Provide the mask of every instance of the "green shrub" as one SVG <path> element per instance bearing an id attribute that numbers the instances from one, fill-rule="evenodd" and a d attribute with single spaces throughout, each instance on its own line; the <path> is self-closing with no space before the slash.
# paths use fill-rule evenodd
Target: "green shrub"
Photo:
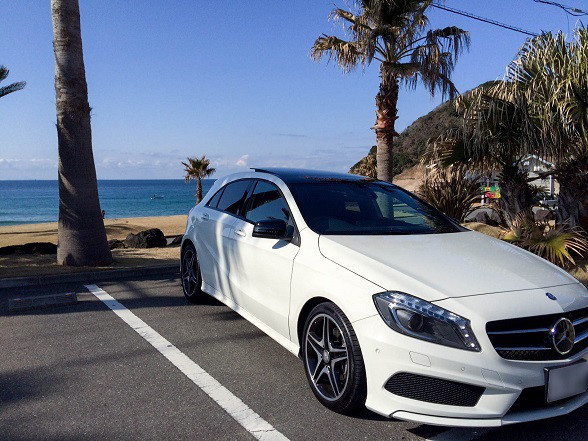
<path id="1" fill-rule="evenodd" d="M 503 230 L 502 239 L 528 250 L 549 261 L 561 267 L 568 267 L 576 264 L 574 257 L 581 258 L 588 256 L 588 238 L 583 230 L 579 228 L 572 228 L 565 224 L 554 225 L 547 222 L 535 222 L 528 213 L 517 217 L 510 228 Z"/>
<path id="2" fill-rule="evenodd" d="M 468 214 L 472 212 L 474 204 L 480 199 L 480 186 L 477 182 L 477 176 L 470 176 L 464 166 L 452 166 L 447 168 L 436 170 L 427 176 L 417 191 L 418 194 L 429 203 L 448 216 L 462 223 Z"/>

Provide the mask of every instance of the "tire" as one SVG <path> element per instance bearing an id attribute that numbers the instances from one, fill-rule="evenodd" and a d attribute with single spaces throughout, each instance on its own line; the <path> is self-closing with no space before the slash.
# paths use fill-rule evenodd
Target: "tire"
<path id="1" fill-rule="evenodd" d="M 205 294 L 201 289 L 202 283 L 202 279 L 198 260 L 195 248 L 192 243 L 188 243 L 183 249 L 181 257 L 181 283 L 184 295 L 189 302 L 194 303 L 201 301 Z"/>
<path id="2" fill-rule="evenodd" d="M 367 393 L 366 377 L 364 363 L 358 340 L 351 324 L 341 309 L 331 302 L 326 302 L 316 306 L 310 313 L 303 328 L 302 343 L 302 357 L 307 378 L 312 391 L 320 402 L 328 408 L 338 413 L 349 414 L 364 406 Z"/>

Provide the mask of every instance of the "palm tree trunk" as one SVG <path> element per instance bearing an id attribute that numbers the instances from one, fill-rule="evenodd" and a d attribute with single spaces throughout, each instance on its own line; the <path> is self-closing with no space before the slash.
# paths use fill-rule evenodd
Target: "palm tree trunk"
<path id="1" fill-rule="evenodd" d="M 397 119 L 397 106 L 399 91 L 398 81 L 394 80 L 391 84 L 380 83 L 379 92 L 376 97 L 376 123 L 374 129 L 376 133 L 377 147 L 376 155 L 377 167 L 377 177 L 381 180 L 392 182 L 394 174 L 393 153 L 393 145 L 394 137 L 398 135 L 395 129 L 395 123 Z"/>
<path id="2" fill-rule="evenodd" d="M 499 184 L 501 197 L 497 201 L 499 212 L 503 222 L 508 226 L 512 226 L 516 217 L 522 213 L 531 213 L 532 205 L 532 197 L 529 184 L 527 181 L 527 175 L 518 168 L 518 165 L 513 165 L 504 168 L 501 173 Z"/>
<path id="3" fill-rule="evenodd" d="M 199 203 L 202 201 L 203 195 L 202 185 L 201 178 L 200 176 L 197 176 L 197 186 L 196 195 L 197 203 Z"/>
<path id="4" fill-rule="evenodd" d="M 90 113 L 83 57 L 78 0 L 51 0 L 51 7 L 54 37 L 56 102 L 59 162 L 58 168 L 59 186 L 59 213 L 57 262 L 62 265 L 81 266 L 91 266 L 106 265 L 112 263 L 112 256 L 108 245 L 98 197 L 96 174 L 92 148 Z"/>
<path id="5" fill-rule="evenodd" d="M 572 186 L 560 182 L 560 188 L 558 196 L 557 221 L 558 224 L 566 223 L 573 228 L 579 225 L 579 200 L 582 195 Z"/>
<path id="6" fill-rule="evenodd" d="M 557 166 L 558 171 L 556 177 L 559 183 L 557 218 L 558 223 L 566 223 L 573 228 L 580 225 L 580 219 L 583 212 L 582 202 L 586 195 L 588 187 L 588 156 L 582 157 Z"/>
<path id="7" fill-rule="evenodd" d="M 584 229 L 587 233 L 588 231 L 588 195 L 584 194 L 583 200 L 580 202 L 579 213 L 579 219 L 580 227 Z"/>
<path id="8" fill-rule="evenodd" d="M 557 224 L 567 223 L 572 229 L 580 225 L 580 214 L 581 202 L 584 197 L 588 187 L 588 178 L 582 176 L 581 173 L 572 173 L 566 174 L 562 173 L 558 174 L 559 188 L 559 193 L 557 197 L 558 208 L 557 209 Z"/>

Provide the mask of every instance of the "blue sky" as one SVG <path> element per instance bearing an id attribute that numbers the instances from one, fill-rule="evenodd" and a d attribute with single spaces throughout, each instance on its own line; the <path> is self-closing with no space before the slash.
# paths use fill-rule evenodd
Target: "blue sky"
<path id="1" fill-rule="evenodd" d="M 310 61 L 309 50 L 318 34 L 340 32 L 340 27 L 326 21 L 332 5 L 345 6 L 346 2 L 335 0 L 250 1 L 224 0 L 144 1 L 136 0 L 81 0 L 83 42 L 92 118 L 94 152 L 99 179 L 158 178 L 182 178 L 181 160 L 188 156 L 207 154 L 221 175 L 255 166 L 279 166 L 306 167 L 345 171 L 374 145 L 374 99 L 378 86 L 377 66 L 344 75 L 333 65 Z M 54 64 L 49 0 L 1 0 L 0 5 L 0 63 L 11 69 L 10 81 L 27 80 L 27 89 L 0 99 L 0 179 L 56 179 L 57 141 L 55 126 Z M 472 47 L 459 61 L 453 78 L 460 92 L 503 75 L 506 66 L 525 39 L 524 35 L 435 9 L 429 15 L 434 27 L 456 25 L 471 32 Z M 447 0 L 446 5 L 531 30 L 573 30 L 576 20 L 557 8 L 525 0 Z M 402 129 L 440 103 L 439 97 L 433 99 L 422 89 L 400 92 L 398 127 Z M 585 0 L 561 0 L 565 4 L 587 9 Z"/>

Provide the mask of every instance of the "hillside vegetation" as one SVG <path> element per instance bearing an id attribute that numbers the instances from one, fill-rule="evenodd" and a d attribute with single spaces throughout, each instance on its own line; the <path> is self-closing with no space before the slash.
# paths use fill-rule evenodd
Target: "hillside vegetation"
<path id="1" fill-rule="evenodd" d="M 415 121 L 402 132 L 394 142 L 394 174 L 396 175 L 418 163 L 426 148 L 426 143 L 429 138 L 435 138 L 449 128 L 457 127 L 459 123 L 459 118 L 455 110 L 452 102 L 445 102 L 427 114 L 419 118 Z M 366 158 L 364 157 L 350 168 L 350 172 L 355 173 L 360 165 Z M 373 146 L 367 155 L 376 155 L 376 146 Z"/>
<path id="2" fill-rule="evenodd" d="M 457 128 L 460 124 L 460 117 L 457 113 L 453 101 L 446 101 L 427 114 L 419 118 L 406 128 L 398 137 L 394 143 L 394 174 L 397 175 L 403 171 L 416 165 L 419 161 L 426 148 L 428 138 L 435 138 L 448 129 L 453 128 Z M 367 155 L 351 167 L 350 173 L 359 173 L 359 168 L 364 160 L 366 161 Z M 373 146 L 367 154 L 376 156 L 376 146 Z M 487 82 L 479 85 L 483 87 L 495 83 L 493 82 Z M 470 91 L 465 92 L 466 96 Z"/>

